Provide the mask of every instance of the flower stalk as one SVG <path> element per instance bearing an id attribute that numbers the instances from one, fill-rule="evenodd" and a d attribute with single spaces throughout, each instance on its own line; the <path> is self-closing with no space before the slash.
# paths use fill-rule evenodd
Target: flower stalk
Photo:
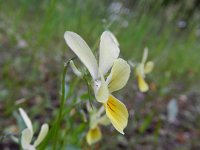
<path id="1" fill-rule="evenodd" d="M 65 101 L 65 97 L 66 93 L 64 92 L 66 92 L 65 87 L 65 79 L 68 67 L 70 63 L 70 61 L 71 59 L 64 64 L 64 69 L 62 74 L 61 89 L 61 94 L 60 103 L 60 107 L 57 119 L 55 126 L 54 135 L 54 140 L 53 149 L 56 149 L 57 142 L 58 132 L 58 128 L 61 123 L 62 117 L 63 119 L 62 115 L 64 107 Z"/>

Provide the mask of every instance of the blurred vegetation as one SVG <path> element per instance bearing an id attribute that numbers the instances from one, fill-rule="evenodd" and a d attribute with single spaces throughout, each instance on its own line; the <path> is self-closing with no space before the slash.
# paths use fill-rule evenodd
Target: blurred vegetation
<path id="1" fill-rule="evenodd" d="M 198 0 L 150 0 L 118 1 L 68 0 L 42 0 L 20 0 L 16 1 L 9 0 L 5 1 L 0 1 L 0 107 L 0 135 L 8 134 L 11 131 L 18 133 L 15 119 L 19 117 L 16 112 L 19 106 L 24 107 L 33 119 L 37 119 L 41 122 L 51 122 L 56 113 L 55 107 L 59 107 L 59 100 L 60 80 L 64 62 L 68 59 L 74 56 L 72 52 L 68 50 L 63 37 L 65 31 L 68 30 L 75 32 L 82 36 L 93 49 L 96 53 L 98 47 L 99 37 L 104 30 L 109 30 L 113 32 L 119 41 L 122 57 L 132 61 L 140 61 L 144 47 L 149 47 L 149 58 L 155 62 L 155 69 L 147 79 L 150 84 L 151 90 L 147 93 L 131 92 L 136 89 L 134 80 L 135 77 L 133 73 L 130 81 L 126 89 L 120 92 L 118 96 L 124 97 L 130 113 L 130 118 L 126 136 L 122 136 L 115 132 L 106 132 L 111 129 L 106 128 L 104 133 L 105 135 L 103 141 L 91 148 L 102 149 L 143 149 L 200 149 L 198 141 L 200 137 L 200 101 L 199 85 L 200 65 L 200 23 L 200 5 Z M 87 127 L 80 117 L 82 112 L 75 113 L 71 112 L 77 120 L 76 126 L 72 125 L 73 120 L 66 118 L 67 126 L 72 127 L 65 129 L 71 131 L 74 135 L 67 136 L 65 131 L 61 137 L 66 137 L 62 144 L 70 143 L 71 149 L 75 146 L 88 149 L 84 140 L 84 137 Z M 85 93 L 83 92 L 81 98 L 79 90 L 87 91 L 84 83 L 77 85 L 79 81 L 73 74 L 69 73 L 68 80 L 69 95 L 75 94 L 70 101 L 72 105 L 79 104 L 79 99 L 85 100 Z M 177 99 L 179 107 L 178 120 L 178 124 L 171 124 L 166 121 L 167 104 L 171 98 Z M 0 143 L 0 147 L 9 147 L 11 150 L 14 144 L 6 137 Z M 72 110 L 65 110 L 68 113 Z M 78 109 L 81 105 L 76 106 Z"/>

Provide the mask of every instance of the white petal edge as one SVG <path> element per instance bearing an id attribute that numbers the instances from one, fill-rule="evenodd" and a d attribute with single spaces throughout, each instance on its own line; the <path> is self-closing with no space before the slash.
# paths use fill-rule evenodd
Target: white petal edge
<path id="1" fill-rule="evenodd" d="M 106 32 L 110 32 L 110 36 L 112 37 L 114 43 L 119 47 L 120 46 L 118 41 L 116 37 L 111 33 L 113 32 L 108 31 Z"/>
<path id="2" fill-rule="evenodd" d="M 38 136 L 33 145 L 36 147 L 42 142 L 48 133 L 49 129 L 49 128 L 48 124 L 43 124 L 40 131 Z"/>
<path id="3" fill-rule="evenodd" d="M 100 46 L 99 53 L 100 51 L 99 60 L 99 68 L 101 72 L 102 70 L 103 75 L 105 75 L 111 67 L 113 64 L 114 60 L 118 58 L 120 51 L 119 47 L 118 46 L 118 42 L 116 42 L 116 39 L 114 40 L 115 37 L 114 36 L 111 32 L 107 31 L 104 31 L 101 36 L 100 42 Z"/>
<path id="4" fill-rule="evenodd" d="M 19 108 L 19 111 L 26 125 L 30 130 L 33 134 L 33 130 L 32 123 L 26 112 L 21 108 Z"/>
<path id="5" fill-rule="evenodd" d="M 120 58 L 116 60 L 115 59 L 111 72 L 106 81 L 108 85 L 109 91 L 111 93 L 118 90 L 122 89 L 126 84 L 130 76 L 130 72 L 131 72 L 129 64 L 124 60 Z"/>
<path id="6" fill-rule="evenodd" d="M 97 61 L 91 50 L 87 44 L 79 35 L 75 33 L 70 31 L 66 31 L 64 35 L 64 38 L 67 44 L 71 49 L 78 57 L 87 68 L 89 71 L 93 79 L 97 79 L 98 73 L 98 68 Z"/>
<path id="7" fill-rule="evenodd" d="M 22 131 L 21 140 L 21 144 L 23 149 L 28 149 L 29 146 L 30 148 L 30 145 L 33 135 L 32 131 L 28 128 L 27 128 Z"/>

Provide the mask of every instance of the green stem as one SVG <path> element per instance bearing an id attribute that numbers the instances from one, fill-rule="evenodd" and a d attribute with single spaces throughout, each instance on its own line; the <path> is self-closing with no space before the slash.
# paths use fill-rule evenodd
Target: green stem
<path id="1" fill-rule="evenodd" d="M 65 78 L 67 70 L 68 64 L 69 66 L 69 61 L 66 63 L 65 63 L 63 72 L 62 77 L 62 85 L 61 90 L 62 92 L 60 102 L 60 107 L 58 117 L 56 122 L 54 136 L 54 140 L 53 149 L 55 150 L 56 148 L 57 140 L 58 132 L 58 128 L 60 124 L 62 119 L 62 115 L 64 107 L 65 101 Z"/>
<path id="2" fill-rule="evenodd" d="M 90 85 L 86 77 L 87 76 L 83 76 L 83 78 L 86 83 L 88 91 L 89 99 L 90 104 L 91 108 L 93 108 L 92 104 L 91 93 L 90 89 Z"/>

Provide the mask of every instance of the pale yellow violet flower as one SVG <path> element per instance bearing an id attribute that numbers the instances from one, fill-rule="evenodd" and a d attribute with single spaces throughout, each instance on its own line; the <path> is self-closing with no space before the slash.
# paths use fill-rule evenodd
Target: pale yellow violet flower
<path id="1" fill-rule="evenodd" d="M 153 70 L 154 65 L 155 64 L 151 61 L 146 62 L 148 54 L 148 50 L 146 47 L 144 50 L 143 57 L 141 63 L 137 64 L 136 70 L 136 74 L 138 83 L 139 90 L 142 92 L 145 92 L 149 90 L 149 87 L 145 80 L 145 75 L 149 73 Z"/>
<path id="2" fill-rule="evenodd" d="M 73 32 L 67 31 L 64 35 L 65 40 L 67 44 L 71 49 L 79 58 L 85 66 L 86 66 L 92 77 L 94 85 L 93 87 L 96 99 L 105 106 L 106 114 L 110 120 L 115 129 L 124 135 L 123 129 L 127 126 L 128 120 L 128 112 L 126 106 L 116 98 L 110 94 L 113 92 L 119 90 L 125 86 L 129 78 L 130 74 L 130 67 L 126 61 L 118 57 L 120 52 L 119 45 L 116 39 L 112 33 L 108 31 L 104 31 L 101 36 L 100 40 L 99 57 L 99 64 L 97 64 L 97 61 L 91 50 L 85 41 L 77 34 Z M 110 73 L 105 81 L 104 76 L 108 74 L 107 73 L 111 69 Z"/>
<path id="3" fill-rule="evenodd" d="M 97 110 L 93 105 L 93 108 L 90 107 L 90 105 L 87 105 L 88 110 L 90 117 L 90 127 L 88 132 L 86 136 L 87 143 L 90 145 L 91 145 L 99 141 L 100 139 L 101 141 L 102 135 L 99 125 L 103 125 L 105 126 L 110 124 L 110 121 L 106 115 L 102 115 L 102 114 L 104 111 L 104 107 L 101 107 L 97 112 Z"/>
<path id="4" fill-rule="evenodd" d="M 33 137 L 34 131 L 33 133 L 33 128 L 32 123 L 25 111 L 21 108 L 19 108 L 20 115 L 21 115 L 23 120 L 27 127 L 27 128 L 22 131 L 21 138 L 21 144 L 23 149 L 26 150 L 36 150 L 36 147 L 43 141 L 47 134 L 49 130 L 49 128 L 48 124 L 43 124 L 40 131 L 38 136 L 36 140 L 35 140 L 33 144 L 31 144 L 31 142 Z"/>

